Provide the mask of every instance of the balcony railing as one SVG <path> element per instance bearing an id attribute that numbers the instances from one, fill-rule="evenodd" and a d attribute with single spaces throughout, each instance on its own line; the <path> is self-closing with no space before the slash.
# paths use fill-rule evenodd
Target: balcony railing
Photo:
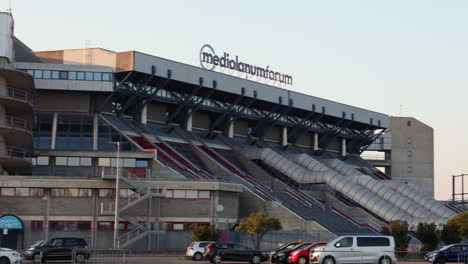
<path id="1" fill-rule="evenodd" d="M 32 126 L 30 122 L 26 120 L 20 118 L 9 116 L 4 117 L 6 118 L 0 118 L 0 126 L 2 126 L 18 128 L 26 130 L 30 132 L 32 132 Z"/>
<path id="2" fill-rule="evenodd" d="M 0 90 L 0 96 L 4 96 L 9 97 L 16 99 L 21 100 L 32 105 L 34 105 L 34 96 L 32 93 L 25 90 L 20 89 L 11 87 L 7 87 L 7 89 L 5 90 Z"/>
<path id="3" fill-rule="evenodd" d="M 21 148 L 16 147 L 2 144 L 0 144 L 0 156 L 7 157 L 14 157 L 26 159 L 31 159 L 33 155 L 29 152 Z"/>

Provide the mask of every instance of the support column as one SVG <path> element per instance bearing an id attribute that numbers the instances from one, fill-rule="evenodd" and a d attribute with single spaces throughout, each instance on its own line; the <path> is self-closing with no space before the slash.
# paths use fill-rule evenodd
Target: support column
<path id="1" fill-rule="evenodd" d="M 319 142 L 318 137 L 319 139 L 318 134 L 318 132 L 314 132 L 313 135 L 313 150 L 315 151 L 319 150 L 318 143 Z"/>
<path id="2" fill-rule="evenodd" d="M 98 150 L 98 124 L 99 126 L 98 114 L 94 114 L 93 121 L 93 150 Z"/>
<path id="3" fill-rule="evenodd" d="M 233 117 L 230 117 L 229 119 L 228 132 L 228 136 L 229 138 L 233 138 L 234 136 L 234 122 Z"/>
<path id="4" fill-rule="evenodd" d="M 346 138 L 342 138 L 341 145 L 341 156 L 346 156 L 347 151 L 346 146 Z"/>
<path id="5" fill-rule="evenodd" d="M 188 131 L 192 131 L 192 109 L 190 108 L 188 109 L 187 110 L 186 126 L 186 130 Z"/>
<path id="6" fill-rule="evenodd" d="M 144 105 L 142 109 L 141 116 L 141 123 L 145 125 L 146 125 L 147 121 L 147 112 L 148 106 L 145 102 Z"/>
<path id="7" fill-rule="evenodd" d="M 286 126 L 285 126 L 283 127 L 282 128 L 282 136 L 281 145 L 284 147 L 288 145 L 288 140 L 287 142 L 288 136 L 288 131 Z"/>
<path id="8" fill-rule="evenodd" d="M 58 114 L 57 112 L 54 112 L 52 128 L 51 139 L 51 149 L 55 149 L 56 145 L 56 134 L 57 130 Z"/>

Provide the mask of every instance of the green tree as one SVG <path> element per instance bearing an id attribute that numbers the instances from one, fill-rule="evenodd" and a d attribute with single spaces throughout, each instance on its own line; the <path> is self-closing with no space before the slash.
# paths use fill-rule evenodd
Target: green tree
<path id="1" fill-rule="evenodd" d="M 455 225 L 458 229 L 460 233 L 464 238 L 468 238 L 468 211 L 465 211 L 455 216 L 447 222 L 447 225 Z"/>
<path id="2" fill-rule="evenodd" d="M 438 243 L 439 243 L 439 236 L 436 224 L 432 223 L 427 223 L 423 222 L 425 223 L 418 223 L 415 233 L 416 238 L 422 242 L 423 246 L 421 250 L 422 251 L 432 251 L 436 248 Z"/>
<path id="3" fill-rule="evenodd" d="M 266 212 L 256 212 L 251 214 L 247 219 L 241 220 L 239 225 L 234 230 L 238 232 L 242 232 L 250 234 L 256 249 L 259 249 L 260 243 L 264 236 L 267 232 L 272 231 L 281 230 L 282 226 L 280 222 L 277 218 L 269 216 Z"/>
<path id="4" fill-rule="evenodd" d="M 441 239 L 446 245 L 458 243 L 461 241 L 462 237 L 462 236 L 459 231 L 457 226 L 453 224 L 445 224 L 441 233 Z"/>
<path id="5" fill-rule="evenodd" d="M 192 235 L 192 241 L 217 241 L 219 238 L 219 233 L 216 229 L 214 225 L 191 225 L 190 228 Z"/>
<path id="6" fill-rule="evenodd" d="M 394 237 L 395 241 L 396 250 L 399 251 L 407 251 L 410 240 L 411 239 L 409 235 L 408 236 L 409 231 L 409 227 L 406 221 L 398 220 L 391 220 L 387 225 L 383 226 L 381 232 L 385 235 L 389 235 Z"/>

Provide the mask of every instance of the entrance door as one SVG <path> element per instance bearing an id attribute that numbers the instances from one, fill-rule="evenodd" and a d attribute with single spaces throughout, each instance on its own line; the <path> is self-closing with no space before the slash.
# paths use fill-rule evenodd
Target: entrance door
<path id="1" fill-rule="evenodd" d="M 18 233 L 19 230 L 17 229 L 9 229 L 7 235 L 4 235 L 4 230 L 2 229 L 0 229 L 0 234 L 1 238 L 0 242 L 0 246 L 4 248 L 17 249 Z"/>

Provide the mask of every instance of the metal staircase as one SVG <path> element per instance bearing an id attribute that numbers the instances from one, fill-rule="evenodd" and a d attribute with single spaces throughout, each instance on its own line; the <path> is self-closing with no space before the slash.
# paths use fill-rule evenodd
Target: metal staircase
<path id="1" fill-rule="evenodd" d="M 157 221 L 155 226 L 150 223 L 152 217 L 148 215 L 144 217 L 135 216 L 127 213 L 129 209 L 133 208 L 143 202 L 155 198 L 165 198 L 165 188 L 159 185 L 155 185 L 146 178 L 140 178 L 130 172 L 123 169 L 119 169 L 119 181 L 128 185 L 133 192 L 132 194 L 126 197 L 120 197 L 116 191 L 116 196 L 119 200 L 117 214 L 120 220 L 126 221 L 131 224 L 132 229 L 117 237 L 117 248 L 126 248 L 138 241 L 147 237 L 151 234 L 165 234 L 165 227 Z M 115 216 L 116 211 L 111 205 L 107 211 L 106 211 L 103 204 L 101 206 L 101 215 Z M 103 179 L 110 180 L 115 180 L 115 175 L 114 178 L 106 177 Z"/>

